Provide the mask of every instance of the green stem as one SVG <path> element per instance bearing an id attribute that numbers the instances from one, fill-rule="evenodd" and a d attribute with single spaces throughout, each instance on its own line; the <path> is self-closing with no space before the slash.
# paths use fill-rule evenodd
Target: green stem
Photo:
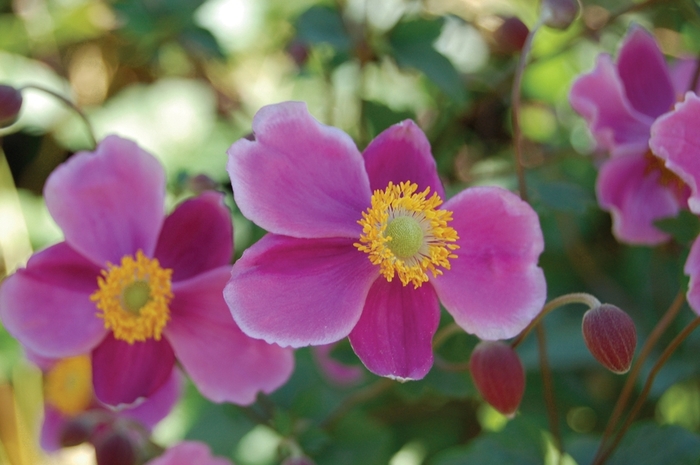
<path id="1" fill-rule="evenodd" d="M 332 428 L 338 420 L 356 405 L 363 402 L 373 399 L 388 389 L 393 385 L 394 381 L 388 378 L 382 378 L 377 381 L 355 392 L 347 397 L 336 410 L 331 413 L 326 419 L 322 421 L 320 426 L 323 428 Z"/>
<path id="2" fill-rule="evenodd" d="M 549 427 L 556 447 L 560 457 L 564 454 L 563 445 L 560 432 L 556 402 L 553 385 L 551 369 L 548 362 L 545 331 L 542 324 L 536 325 L 540 368 L 541 368 L 543 387 L 543 393 L 547 410 Z"/>
<path id="3" fill-rule="evenodd" d="M 548 313 L 562 306 L 574 303 L 586 304 L 590 309 L 601 305 L 601 302 L 595 296 L 585 293 L 570 293 L 553 299 L 545 305 L 538 315 L 511 343 L 511 346 L 514 350 L 519 345 L 520 345 L 525 338 L 539 323 Z"/>
<path id="4" fill-rule="evenodd" d="M 525 176 L 525 170 L 522 153 L 522 136 L 519 121 L 519 117 L 521 102 L 521 93 L 522 79 L 535 35 L 542 24 L 541 19 L 529 32 L 520 54 L 518 63 L 515 70 L 511 95 L 511 116 L 513 136 L 514 151 L 516 162 L 516 168 L 518 179 L 519 192 L 521 199 L 527 202 L 528 200 L 527 188 Z"/>
<path id="5" fill-rule="evenodd" d="M 612 453 L 619 444 L 621 440 L 645 402 L 654 380 L 660 370 L 666 362 L 679 346 L 700 324 L 700 316 L 689 323 L 682 332 L 675 337 L 664 351 L 652 368 L 641 392 L 625 421 L 610 445 L 603 453 L 597 455 L 592 465 L 602 465 Z"/>
<path id="6" fill-rule="evenodd" d="M 92 125 L 83 111 L 72 102 L 65 97 L 58 93 L 42 86 L 30 84 L 17 89 L 21 92 L 26 89 L 37 90 L 50 95 L 63 103 L 78 114 L 83 121 L 87 128 L 93 151 L 96 147 L 97 143 Z"/>
<path id="7" fill-rule="evenodd" d="M 681 289 L 663 316 L 658 322 L 650 334 L 638 355 L 626 379 L 620 394 L 602 436 L 601 441 L 596 456 L 600 455 L 604 447 L 607 440 L 611 435 L 621 416 L 624 409 L 628 402 L 639 374 L 643 365 L 657 341 L 675 318 L 685 302 L 685 294 L 683 289 Z"/>

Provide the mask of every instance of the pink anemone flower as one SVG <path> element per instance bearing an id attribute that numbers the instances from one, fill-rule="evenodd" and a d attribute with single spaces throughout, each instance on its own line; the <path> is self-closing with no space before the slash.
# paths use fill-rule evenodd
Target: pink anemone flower
<path id="1" fill-rule="evenodd" d="M 685 206 L 689 190 L 677 177 L 663 167 L 662 163 L 648 147 L 651 125 L 661 115 L 671 110 L 678 97 L 689 89 L 693 66 L 690 61 L 679 61 L 674 68 L 670 69 L 653 37 L 641 27 L 633 26 L 623 41 L 616 64 L 608 54 L 601 54 L 598 58 L 594 70 L 578 78 L 571 87 L 570 100 L 572 107 L 585 118 L 599 147 L 611 155 L 600 167 L 596 188 L 599 206 L 612 214 L 614 235 L 623 243 L 654 245 L 668 240 L 670 236 L 657 228 L 653 223 L 660 218 L 676 216 Z"/>
<path id="2" fill-rule="evenodd" d="M 209 448 L 206 444 L 195 441 L 183 441 L 168 449 L 160 456 L 147 462 L 145 465 L 233 465 L 231 461 L 222 457 L 213 457 Z"/>
<path id="3" fill-rule="evenodd" d="M 78 439 L 86 440 L 99 425 L 119 419 L 127 419 L 135 422 L 142 428 L 150 430 L 169 413 L 180 397 L 182 382 L 182 377 L 178 370 L 173 370 L 168 380 L 148 398 L 134 406 L 116 410 L 108 407 L 95 398 L 92 385 L 90 356 L 82 355 L 55 360 L 47 359 L 28 353 L 28 358 L 42 370 L 44 381 L 44 416 L 40 436 L 40 443 L 43 449 L 49 452 L 57 451 L 63 446 L 62 438 L 75 439 L 76 434 L 82 437 Z"/>
<path id="4" fill-rule="evenodd" d="M 698 129 L 700 125 L 700 97 L 688 91 L 683 102 L 676 105 L 675 110 L 659 118 L 652 127 L 650 145 L 655 154 L 665 161 L 665 166 L 683 180 L 691 191 L 688 202 L 688 207 L 692 213 L 700 215 L 700 133 Z M 687 299 L 689 304 L 694 311 L 700 315 L 700 236 L 694 242 L 692 246 L 684 268 L 685 274 L 690 277 Z"/>
<path id="5" fill-rule="evenodd" d="M 292 351 L 246 337 L 234 322 L 220 293 L 230 274 L 233 242 L 231 217 L 219 193 L 209 192 L 181 203 L 168 217 L 164 216 L 165 172 L 157 160 L 130 141 L 112 135 L 101 142 L 95 152 L 77 153 L 52 173 L 45 184 L 44 195 L 49 212 L 64 232 L 65 240 L 33 255 L 25 267 L 7 278 L 0 288 L 0 317 L 7 330 L 29 350 L 43 357 L 58 358 L 91 353 L 93 383 L 96 396 L 108 405 L 130 404 L 157 391 L 170 377 L 177 360 L 203 395 L 216 402 L 253 403 L 258 391 L 270 392 L 285 382 L 293 371 Z"/>
<path id="6" fill-rule="evenodd" d="M 311 116 L 303 102 L 287 102 L 262 108 L 253 119 L 254 140 L 241 139 L 230 147 L 228 168 L 236 201 L 243 215 L 270 232 L 250 248 L 234 266 L 224 294 L 236 322 L 246 334 L 285 346 L 327 345 L 348 336 L 354 351 L 372 373 L 402 380 L 423 378 L 433 364 L 432 339 L 440 320 L 440 301 L 461 327 L 483 339 L 512 338 L 539 313 L 546 296 L 546 282 L 537 262 L 544 243 L 537 216 L 530 206 L 508 191 L 495 187 L 476 187 L 462 191 L 442 205 L 445 196 L 426 136 L 412 121 L 404 121 L 383 131 L 361 154 L 350 137 L 339 129 L 322 125 Z"/>

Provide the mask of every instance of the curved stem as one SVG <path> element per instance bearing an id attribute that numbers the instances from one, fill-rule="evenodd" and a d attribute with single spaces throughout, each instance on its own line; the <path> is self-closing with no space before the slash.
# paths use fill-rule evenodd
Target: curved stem
<path id="1" fill-rule="evenodd" d="M 83 111 L 72 102 L 65 97 L 56 92 L 44 87 L 37 85 L 29 84 L 18 89 L 20 92 L 26 89 L 31 89 L 40 91 L 50 95 L 59 100 L 78 114 L 85 124 L 87 128 L 89 137 L 92 144 L 92 149 L 96 148 L 97 143 L 92 125 Z"/>
<path id="2" fill-rule="evenodd" d="M 519 122 L 519 118 L 521 98 L 521 91 L 522 79 L 529 55 L 531 50 L 534 37 L 542 24 L 541 19 L 529 32 L 520 54 L 519 60 L 515 70 L 511 95 L 511 116 L 513 136 L 514 151 L 516 162 L 516 168 L 518 179 L 519 192 L 521 199 L 527 202 L 528 200 L 527 190 L 522 153 L 522 136 Z"/>
<path id="3" fill-rule="evenodd" d="M 635 383 L 643 365 L 655 344 L 677 315 L 685 302 L 685 291 L 681 289 L 663 316 L 653 329 L 639 353 L 628 375 L 603 433 L 596 455 L 600 455 L 605 445 L 606 440 L 609 438 L 618 422 L 624 409 L 628 402 Z"/>
<path id="4" fill-rule="evenodd" d="M 602 454 L 598 454 L 594 460 L 593 465 L 602 465 L 612 453 L 619 443 L 645 402 L 654 380 L 659 371 L 682 342 L 700 325 L 700 317 L 697 317 L 686 326 L 683 331 L 675 337 L 661 355 L 652 368 L 640 394 L 633 406 L 623 425 L 608 448 Z"/>
<path id="5" fill-rule="evenodd" d="M 590 308 L 593 308 L 601 305 L 601 302 L 597 298 L 590 294 L 584 293 L 570 293 L 553 299 L 545 305 L 538 315 L 511 343 L 511 347 L 515 349 L 546 315 L 555 309 L 568 304 L 579 303 L 586 305 Z"/>

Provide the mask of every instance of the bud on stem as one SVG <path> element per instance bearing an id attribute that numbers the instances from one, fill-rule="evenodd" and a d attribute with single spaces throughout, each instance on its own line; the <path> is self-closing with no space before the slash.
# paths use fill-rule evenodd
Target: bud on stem
<path id="1" fill-rule="evenodd" d="M 523 397 L 525 388 L 525 376 L 523 367 L 518 355 L 509 345 L 499 341 L 482 341 L 476 346 L 471 355 L 469 365 L 472 378 L 476 387 L 484 399 L 499 412 L 508 417 L 514 416 Z"/>
<path id="2" fill-rule="evenodd" d="M 587 311 L 584 315 L 582 323 L 582 330 L 585 343 L 592 354 L 600 363 L 614 373 L 621 374 L 625 373 L 630 369 L 637 341 L 634 323 L 630 316 L 617 307 L 609 304 L 603 304 Z"/>

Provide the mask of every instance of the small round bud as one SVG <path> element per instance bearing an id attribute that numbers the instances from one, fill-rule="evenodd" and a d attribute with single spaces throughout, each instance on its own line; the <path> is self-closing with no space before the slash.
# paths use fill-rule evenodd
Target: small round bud
<path id="1" fill-rule="evenodd" d="M 20 92 L 13 87 L 5 85 L 0 85 L 0 128 L 9 126 L 17 120 L 22 104 L 22 96 Z"/>
<path id="2" fill-rule="evenodd" d="M 549 27 L 562 30 L 567 29 L 574 21 L 578 16 L 581 10 L 581 6 L 578 0 L 542 0 L 540 13 L 543 24 Z"/>
<path id="3" fill-rule="evenodd" d="M 521 51 L 527 39 L 529 32 L 528 27 L 517 17 L 506 17 L 501 25 L 494 31 L 493 35 L 496 51 L 505 54 L 513 54 Z"/>
<path id="4" fill-rule="evenodd" d="M 295 63 L 299 68 L 303 67 L 306 63 L 310 54 L 310 49 L 308 44 L 300 40 L 296 39 L 287 45 L 286 51 Z"/>
<path id="5" fill-rule="evenodd" d="M 595 359 L 612 372 L 620 374 L 626 373 L 630 368 L 637 341 L 635 325 L 630 316 L 617 307 L 609 304 L 603 304 L 587 311 L 583 317 L 582 330 L 585 343 Z"/>
<path id="6" fill-rule="evenodd" d="M 105 431 L 93 438 L 93 444 L 95 448 L 96 459 L 97 465 L 136 465 L 137 461 L 137 451 L 135 446 L 125 432 L 114 430 Z"/>
<path id="7" fill-rule="evenodd" d="M 512 417 L 518 408 L 525 391 L 525 376 L 523 366 L 517 353 L 506 343 L 499 341 L 481 341 L 474 349 L 470 357 L 469 366 L 472 378 L 476 387 L 484 399 L 499 412 L 508 417 Z"/>

